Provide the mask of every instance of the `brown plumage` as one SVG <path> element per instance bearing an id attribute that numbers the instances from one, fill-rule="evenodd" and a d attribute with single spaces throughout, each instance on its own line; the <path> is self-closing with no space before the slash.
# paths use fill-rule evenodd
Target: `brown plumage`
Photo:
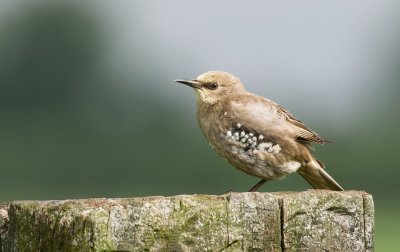
<path id="1" fill-rule="evenodd" d="M 177 80 L 175 81 L 193 87 L 196 92 L 197 100 L 197 116 L 199 125 L 211 145 L 218 153 L 235 167 L 250 175 L 262 178 L 250 191 L 256 191 L 268 180 L 275 180 L 296 171 L 316 189 L 344 190 L 324 169 L 323 164 L 312 155 L 310 148 L 311 143 L 323 144 L 328 142 L 304 125 L 304 123 L 294 117 L 289 111 L 270 100 L 246 91 L 239 79 L 228 73 L 220 71 L 210 71 L 199 76 L 194 80 Z"/>

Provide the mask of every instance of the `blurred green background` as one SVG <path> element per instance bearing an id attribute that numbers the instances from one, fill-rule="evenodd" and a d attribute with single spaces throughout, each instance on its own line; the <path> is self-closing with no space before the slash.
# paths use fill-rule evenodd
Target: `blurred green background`
<path id="1" fill-rule="evenodd" d="M 208 145 L 197 125 L 193 90 L 173 83 L 176 78 L 192 78 L 207 70 L 225 70 L 238 76 L 250 91 L 266 96 L 284 106 L 313 129 L 335 144 L 316 146 L 316 154 L 326 165 L 328 170 L 346 189 L 364 190 L 374 195 L 376 210 L 376 251 L 393 251 L 397 249 L 400 204 L 399 199 L 400 156 L 398 149 L 400 138 L 400 12 L 400 4 L 395 1 L 271 1 L 254 1 L 250 4 L 227 1 L 142 1 L 63 1 L 1 1 L 0 9 L 0 201 L 35 199 L 56 199 L 102 197 L 124 197 L 202 193 L 221 194 L 229 190 L 245 191 L 259 180 L 236 170 L 217 156 Z M 266 184 L 261 191 L 300 191 L 310 188 L 296 173 L 283 180 Z"/>

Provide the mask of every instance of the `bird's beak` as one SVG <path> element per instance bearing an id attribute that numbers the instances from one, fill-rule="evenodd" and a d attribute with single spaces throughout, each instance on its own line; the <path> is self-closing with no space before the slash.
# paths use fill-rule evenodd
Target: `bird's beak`
<path id="1" fill-rule="evenodd" d="M 201 87 L 201 85 L 199 81 L 195 80 L 173 80 L 176 82 L 184 84 L 189 86 L 193 88 L 200 89 Z"/>

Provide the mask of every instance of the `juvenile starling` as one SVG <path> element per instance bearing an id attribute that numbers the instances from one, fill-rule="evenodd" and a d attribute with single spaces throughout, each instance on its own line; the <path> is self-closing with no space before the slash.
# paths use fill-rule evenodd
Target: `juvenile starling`
<path id="1" fill-rule="evenodd" d="M 246 90 L 238 78 L 226 72 L 218 71 L 209 71 L 192 80 L 174 80 L 177 82 L 188 85 L 196 91 L 197 103 L 197 117 L 199 125 L 210 144 L 221 156 L 238 169 L 250 175 L 262 178 L 259 182 L 248 191 L 257 191 L 267 180 L 276 180 L 296 171 L 314 188 L 340 191 L 344 190 L 324 169 L 323 163 L 315 158 L 311 152 L 310 143 L 324 144 L 328 142 L 307 127 L 287 110 L 271 100 L 251 93 Z"/>

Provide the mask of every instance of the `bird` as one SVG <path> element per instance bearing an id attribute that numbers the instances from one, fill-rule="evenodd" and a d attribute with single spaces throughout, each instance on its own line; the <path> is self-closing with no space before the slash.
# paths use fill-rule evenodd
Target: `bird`
<path id="1" fill-rule="evenodd" d="M 250 92 L 246 90 L 240 79 L 227 72 L 221 71 L 208 71 L 191 80 L 179 79 L 174 82 L 188 85 L 196 91 L 197 121 L 202 131 L 213 149 L 233 166 L 249 175 L 261 178 L 259 182 L 251 188 L 249 192 L 258 191 L 265 182 L 279 180 L 292 173 L 297 172 L 315 189 L 323 189 L 337 191 L 345 190 L 326 172 L 324 164 L 315 157 L 312 152 L 311 143 L 324 144 L 329 142 L 307 127 L 304 123 L 293 116 L 287 109 L 268 99 Z"/>

